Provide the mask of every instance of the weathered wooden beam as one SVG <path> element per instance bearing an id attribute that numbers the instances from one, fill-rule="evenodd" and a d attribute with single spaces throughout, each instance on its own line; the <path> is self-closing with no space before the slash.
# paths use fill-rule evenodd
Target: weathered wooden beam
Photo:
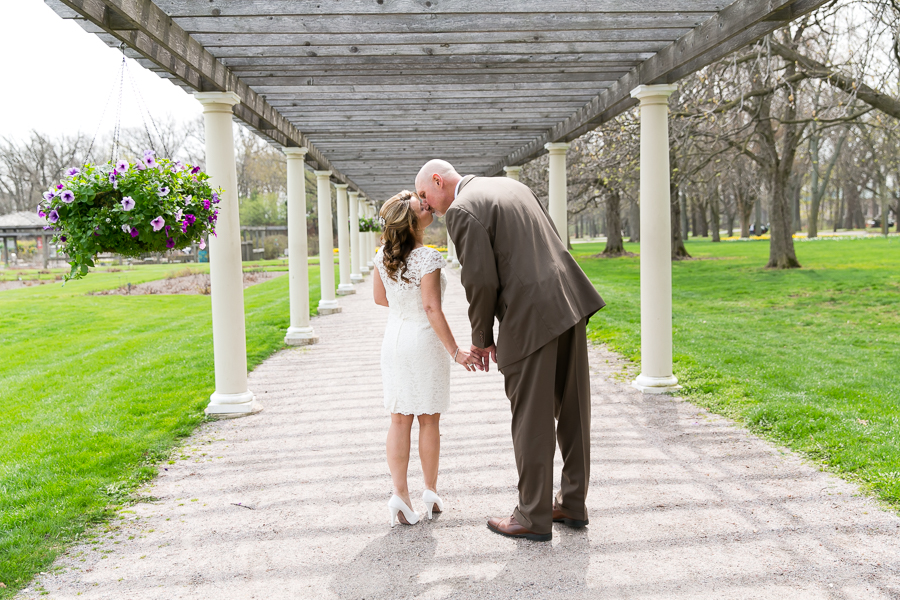
<path id="1" fill-rule="evenodd" d="M 234 74 L 180 27 L 150 0 L 58 0 L 71 10 L 112 36 L 123 42 L 146 58 L 177 77 L 192 89 L 199 91 L 234 91 L 241 99 L 241 104 L 234 108 L 235 116 L 284 146 L 306 146 L 309 150 L 307 156 L 323 168 L 332 168 L 328 159 L 285 118 L 262 97 Z M 337 169 L 333 169 L 335 178 L 357 191 L 359 187 Z"/>
<path id="2" fill-rule="evenodd" d="M 506 32 L 512 39 L 526 32 L 535 32 L 537 38 L 549 31 L 589 31 L 639 29 L 656 29 L 696 27 L 714 15 L 717 11 L 697 11 L 683 10 L 671 12 L 652 11 L 555 13 L 549 20 L 546 13 L 512 12 L 489 12 L 464 14 L 450 13 L 439 15 L 407 13 L 395 13 L 384 15 L 354 15 L 341 13 L 339 5 L 335 5 L 335 12 L 326 18 L 287 14 L 273 15 L 247 15 L 232 19 L 218 16 L 178 18 L 178 25 L 199 39 L 206 34 L 218 34 L 268 37 L 283 34 L 337 34 L 344 36 L 356 33 L 376 32 L 380 35 L 439 34 L 443 33 L 472 34 Z M 395 43 L 410 43 L 399 38 Z"/>
<path id="3" fill-rule="evenodd" d="M 602 92 L 584 107 L 539 138 L 492 165 L 486 172 L 487 175 L 499 174 L 504 166 L 522 164 L 543 153 L 547 142 L 568 141 L 614 117 L 635 104 L 629 93 L 639 85 L 672 82 L 676 74 L 684 76 L 686 67 L 699 68 L 703 64 L 696 59 L 703 57 L 712 61 L 717 55 L 715 48 L 724 46 L 733 50 L 740 46 L 728 42 L 734 40 L 743 46 L 784 25 L 786 20 L 769 20 L 775 14 L 789 15 L 789 20 L 807 13 L 824 4 L 825 0 L 737 0 L 670 46 L 658 53 Z"/>
<path id="4" fill-rule="evenodd" d="M 381 2 L 324 2 L 320 0 L 210 0 L 206 2 L 185 2 L 181 0 L 157 0 L 157 4 L 167 13 L 174 17 L 303 15 L 314 16 L 329 16 L 337 12 L 347 15 L 387 15 L 400 13 L 434 15 L 451 14 L 508 13 L 524 12 L 551 15 L 564 13 L 613 12 L 641 12 L 650 9 L 661 12 L 679 12 L 685 9 L 685 0 L 555 0 L 551 3 L 544 0 L 492 0 L 488 3 L 480 0 L 457 0 L 450 2 L 424 2 L 420 0 L 385 0 Z M 719 11 L 727 0 L 689 0 L 692 11 Z"/>

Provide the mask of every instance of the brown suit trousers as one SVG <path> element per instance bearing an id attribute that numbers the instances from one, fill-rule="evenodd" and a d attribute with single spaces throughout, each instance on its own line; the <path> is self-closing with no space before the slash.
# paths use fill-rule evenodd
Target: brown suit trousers
<path id="1" fill-rule="evenodd" d="M 513 444 L 519 477 L 519 502 L 514 514 L 519 523 L 537 533 L 548 533 L 552 531 L 553 463 L 557 441 L 564 461 L 560 491 L 554 500 L 567 517 L 582 520 L 587 519 L 585 504 L 590 472 L 590 434 L 591 412 L 590 383 L 586 334 L 586 322 L 583 318 L 573 327 L 525 358 L 503 368 L 506 392 L 511 403 Z"/>

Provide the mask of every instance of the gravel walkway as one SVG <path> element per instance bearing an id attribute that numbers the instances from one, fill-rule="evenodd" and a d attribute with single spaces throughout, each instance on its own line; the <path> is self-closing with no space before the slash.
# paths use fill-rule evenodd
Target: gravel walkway
<path id="1" fill-rule="evenodd" d="M 389 529 L 387 503 L 391 487 L 383 447 L 388 421 L 382 407 L 378 353 L 387 311 L 371 303 L 371 282 L 359 285 L 357 295 L 340 298 L 345 312 L 312 320 L 321 341 L 317 346 L 281 351 L 254 371 L 249 381 L 266 410 L 254 416 L 204 424 L 143 493 L 157 499 L 132 506 L 91 542 L 76 545 L 19 597 L 123 599 L 274 599 L 611 598 L 712 598 L 861 599 L 900 598 L 900 520 L 859 494 L 856 487 L 824 473 L 719 418 L 675 398 L 644 396 L 629 388 L 629 365 L 599 346 L 591 350 L 593 378 L 593 464 L 589 508 L 591 526 L 578 531 L 555 525 L 552 543 L 515 541 L 492 534 L 484 525 L 488 516 L 509 514 L 514 509 L 516 476 L 509 430 L 509 411 L 500 375 L 453 371 L 451 411 L 444 417 L 440 491 L 446 503 L 445 513 L 431 522 Z M 465 300 L 457 275 L 450 275 L 447 308 L 455 334 L 465 340 Z M 421 498 L 421 475 L 414 449 L 410 479 L 413 499 Z"/>

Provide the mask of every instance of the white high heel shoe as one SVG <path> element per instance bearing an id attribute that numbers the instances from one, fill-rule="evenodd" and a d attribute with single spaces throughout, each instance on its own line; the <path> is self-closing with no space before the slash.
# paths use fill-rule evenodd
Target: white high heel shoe
<path id="1" fill-rule="evenodd" d="M 439 513 L 443 511 L 443 503 L 440 497 L 435 492 L 426 489 L 423 493 L 422 499 L 424 504 L 426 505 L 428 517 L 429 521 L 433 516 L 433 512 L 437 512 Z M 437 511 L 433 510 L 435 505 L 437 505 Z"/>
<path id="2" fill-rule="evenodd" d="M 393 495 L 388 503 L 390 514 L 390 524 L 393 528 L 396 522 L 402 522 L 397 514 L 401 512 L 406 521 L 407 524 L 412 525 L 417 523 L 419 519 L 419 515 L 408 506 L 406 504 L 401 498 L 396 495 Z"/>

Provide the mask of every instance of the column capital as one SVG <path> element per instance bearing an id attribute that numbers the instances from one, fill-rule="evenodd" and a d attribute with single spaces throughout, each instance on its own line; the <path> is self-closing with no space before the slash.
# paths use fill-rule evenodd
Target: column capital
<path id="1" fill-rule="evenodd" d="M 335 188 L 340 190 L 341 189 L 345 190 L 348 188 L 348 184 L 342 183 L 335 183 L 333 184 Z"/>
<path id="2" fill-rule="evenodd" d="M 516 174 L 520 173 L 523 167 L 521 166 L 504 166 L 503 169 L 507 174 L 511 173 L 515 173 Z"/>
<path id="3" fill-rule="evenodd" d="M 351 190 L 350 191 L 349 189 L 348 194 L 351 198 L 360 196 L 359 195 L 359 191 Z"/>
<path id="4" fill-rule="evenodd" d="M 549 143 L 545 144 L 544 148 L 552 154 L 564 154 L 570 146 L 570 143 L 562 142 L 557 142 L 555 143 Z"/>
<path id="5" fill-rule="evenodd" d="M 194 92 L 194 98 L 204 106 L 204 112 L 221 112 L 226 110 L 231 113 L 231 107 L 240 103 L 240 96 L 234 92 Z"/>
<path id="6" fill-rule="evenodd" d="M 313 172 L 317 178 L 330 178 L 333 172 L 331 170 L 319 171 L 321 170 L 317 170 Z"/>
<path id="7" fill-rule="evenodd" d="M 667 104 L 669 96 L 677 90 L 677 85 L 673 84 L 660 84 L 656 85 L 641 85 L 631 91 L 630 94 L 633 98 L 640 100 L 642 104 Z"/>
<path id="8" fill-rule="evenodd" d="M 304 147 L 283 147 L 282 152 L 289 158 L 296 158 L 303 159 L 308 152 L 308 148 Z"/>

